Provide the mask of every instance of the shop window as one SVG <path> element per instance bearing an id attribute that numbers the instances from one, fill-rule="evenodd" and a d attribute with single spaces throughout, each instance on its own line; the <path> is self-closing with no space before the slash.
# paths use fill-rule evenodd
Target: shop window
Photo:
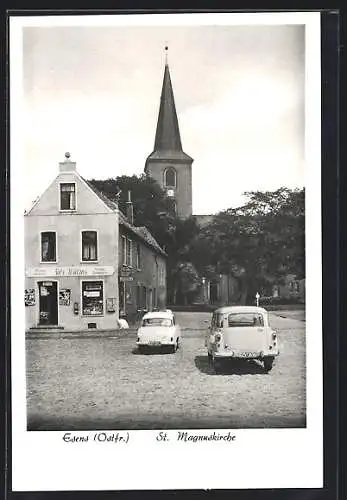
<path id="1" fill-rule="evenodd" d="M 173 168 L 167 168 L 165 172 L 165 186 L 168 187 L 176 187 L 176 170 Z"/>
<path id="2" fill-rule="evenodd" d="M 82 261 L 97 261 L 97 232 L 95 231 L 82 231 Z"/>
<path id="3" fill-rule="evenodd" d="M 141 247 L 139 243 L 137 243 L 136 250 L 136 265 L 137 269 L 141 269 Z"/>
<path id="4" fill-rule="evenodd" d="M 82 314 L 85 316 L 102 316 L 104 312 L 104 304 L 103 281 L 82 281 Z"/>
<path id="5" fill-rule="evenodd" d="M 61 183 L 60 186 L 60 209 L 63 210 L 75 210 L 76 208 L 76 190 L 75 183 Z"/>
<path id="6" fill-rule="evenodd" d="M 42 232 L 41 235 L 41 261 L 44 262 L 56 262 L 56 233 L 54 232 Z"/>

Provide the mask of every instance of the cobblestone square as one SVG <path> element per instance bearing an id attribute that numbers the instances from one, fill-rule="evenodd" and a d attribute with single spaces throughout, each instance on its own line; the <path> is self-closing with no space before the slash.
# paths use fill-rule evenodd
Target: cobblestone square
<path id="1" fill-rule="evenodd" d="M 205 320 L 211 318 L 209 313 L 177 313 L 176 317 L 182 329 L 181 348 L 174 354 L 152 351 L 147 354 L 139 354 L 135 348 L 136 332 L 125 332 L 120 335 L 86 338 L 48 338 L 27 338 L 27 392 L 28 430 L 154 429 L 211 428 L 269 428 L 306 427 L 306 401 L 305 322 L 291 314 L 287 315 L 281 311 L 281 315 L 271 312 L 272 326 L 277 329 L 281 352 L 271 372 L 266 374 L 259 363 L 252 361 L 235 364 L 232 368 L 226 367 L 221 374 L 215 374 L 208 364 L 204 335 L 207 327 Z"/>

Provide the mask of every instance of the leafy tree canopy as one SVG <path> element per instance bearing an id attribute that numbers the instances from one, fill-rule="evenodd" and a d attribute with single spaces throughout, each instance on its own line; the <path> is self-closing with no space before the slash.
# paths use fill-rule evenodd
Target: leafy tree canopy
<path id="1" fill-rule="evenodd" d="M 304 190 L 290 190 L 285 187 L 272 192 L 251 192 L 245 193 L 249 198 L 247 203 L 241 207 L 224 211 L 217 214 L 207 226 L 201 229 L 200 233 L 191 241 L 188 255 L 200 273 L 212 276 L 218 273 L 231 274 L 239 279 L 245 297 L 272 283 L 279 282 L 288 274 L 295 274 L 300 278 L 304 276 L 305 270 L 305 229 L 304 206 L 305 195 Z"/>
<path id="2" fill-rule="evenodd" d="M 169 295 L 183 294 L 185 298 L 197 290 L 200 277 L 204 276 L 211 280 L 221 273 L 230 274 L 239 280 L 244 298 L 266 286 L 277 283 L 288 274 L 295 274 L 299 279 L 305 275 L 305 189 L 290 189 L 283 187 L 274 191 L 253 191 L 244 193 L 249 198 L 243 206 L 226 210 L 215 215 L 208 224 L 199 227 L 194 216 L 184 220 L 171 216 L 169 202 L 160 186 L 151 178 L 144 175 L 121 176 L 104 180 L 91 180 L 92 184 L 111 198 L 117 200 L 122 211 L 126 212 L 126 203 L 130 189 L 134 208 L 134 223 L 138 226 L 146 226 L 168 254 L 168 287 Z"/>
<path id="3" fill-rule="evenodd" d="M 164 192 L 156 181 L 144 174 L 138 176 L 134 175 L 130 176 L 120 176 L 103 180 L 92 179 L 90 182 L 98 189 L 107 195 L 109 198 L 117 201 L 122 212 L 126 214 L 126 203 L 128 199 L 128 191 L 130 191 L 133 204 L 134 214 L 134 224 L 137 226 L 146 226 L 161 245 L 167 247 L 171 243 L 175 229 L 175 218 L 170 215 L 169 201 L 166 197 Z"/>

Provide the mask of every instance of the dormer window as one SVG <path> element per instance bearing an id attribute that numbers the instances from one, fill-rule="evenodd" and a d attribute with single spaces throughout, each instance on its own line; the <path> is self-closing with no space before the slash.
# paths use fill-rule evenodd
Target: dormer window
<path id="1" fill-rule="evenodd" d="M 165 186 L 168 187 L 176 187 L 176 170 L 173 168 L 171 167 L 165 170 Z"/>
<path id="2" fill-rule="evenodd" d="M 60 186 L 60 209 L 63 210 L 75 210 L 76 208 L 76 187 L 75 183 L 61 183 Z"/>

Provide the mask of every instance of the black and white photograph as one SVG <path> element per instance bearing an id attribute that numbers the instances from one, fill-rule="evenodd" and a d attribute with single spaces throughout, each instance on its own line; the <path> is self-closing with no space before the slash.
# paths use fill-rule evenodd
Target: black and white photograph
<path id="1" fill-rule="evenodd" d="M 138 489 L 277 487 L 319 487 L 322 480 L 322 370 L 320 216 L 320 118 L 319 13 L 289 13 L 267 14 L 193 14 L 32 17 L 11 19 L 11 139 L 12 239 L 16 238 L 12 294 L 26 297 L 12 316 L 13 406 L 21 410 L 13 417 L 13 445 L 19 466 L 13 480 L 19 490 L 80 489 L 79 474 L 87 478 L 83 489 L 131 489 L 128 465 L 137 461 Z M 183 472 L 178 479 L 165 472 L 170 455 L 186 467 L 194 460 L 201 473 Z M 294 471 L 285 474 L 279 460 L 272 459 L 273 477 L 264 477 L 267 457 L 285 454 Z M 211 479 L 205 457 L 224 456 L 220 477 Z M 95 486 L 87 456 L 107 463 Z M 58 478 L 48 471 L 47 453 L 53 454 L 66 474 Z M 40 476 L 27 462 L 33 449 L 40 450 Z M 312 475 L 300 476 L 305 461 L 313 454 Z M 116 465 L 127 471 L 120 479 L 106 473 Z M 231 464 L 241 468 L 236 478 L 224 474 Z M 149 455 L 156 461 L 156 475 L 146 462 Z M 253 442 L 259 453 L 250 458 L 249 449 Z M 70 472 L 80 458 L 77 476 Z M 248 477 L 247 463 L 251 463 L 253 480 Z"/>

